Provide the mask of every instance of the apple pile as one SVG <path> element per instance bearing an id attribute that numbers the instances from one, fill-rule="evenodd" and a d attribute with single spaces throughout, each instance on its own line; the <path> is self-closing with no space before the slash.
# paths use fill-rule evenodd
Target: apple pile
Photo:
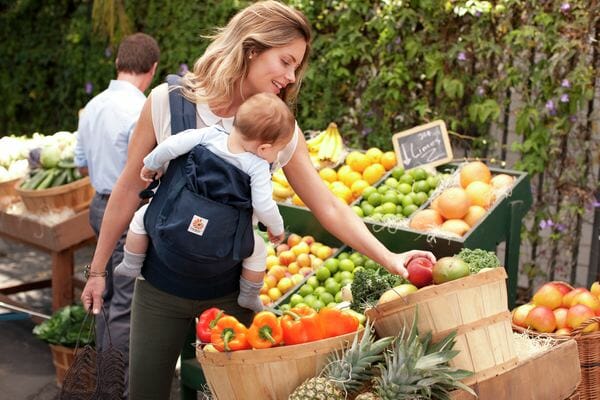
<path id="1" fill-rule="evenodd" d="M 271 244 L 267 246 L 266 272 L 260 292 L 260 299 L 264 305 L 271 305 L 285 294 L 298 285 L 310 274 L 321 266 L 326 259 L 332 256 L 334 249 L 322 243 L 315 241 L 314 237 L 310 236 L 303 236 L 293 233 L 288 236 L 286 241 L 274 248 Z"/>
<path id="2" fill-rule="evenodd" d="M 574 288 L 563 282 L 548 282 L 538 289 L 529 303 L 516 307 L 512 312 L 512 321 L 515 325 L 542 333 L 553 333 L 557 335 L 568 335 L 585 321 L 595 316 L 600 316 L 600 282 L 594 282 L 589 290 L 582 287 Z M 585 328 L 582 332 L 593 332 L 599 329 L 598 323 L 594 323 Z"/>

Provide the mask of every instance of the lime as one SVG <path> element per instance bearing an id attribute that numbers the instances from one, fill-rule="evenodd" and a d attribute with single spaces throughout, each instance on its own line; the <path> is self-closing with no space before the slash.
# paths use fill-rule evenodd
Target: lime
<path id="1" fill-rule="evenodd" d="M 382 198 L 382 203 L 389 203 L 398 204 L 398 197 L 394 191 L 389 191 L 385 193 Z"/>
<path id="2" fill-rule="evenodd" d="M 352 206 L 352 209 L 358 217 L 362 218 L 364 217 L 364 213 L 361 207 L 354 205 L 356 206 Z"/>
<path id="3" fill-rule="evenodd" d="M 333 275 L 333 279 L 337 280 L 336 281 L 336 282 L 340 282 L 342 280 L 341 273 L 343 271 L 339 271 L 339 270 Z"/>
<path id="4" fill-rule="evenodd" d="M 384 183 L 386 185 L 391 188 L 395 188 L 399 183 L 397 179 L 393 177 L 389 177 L 391 178 L 387 178 Z"/>
<path id="5" fill-rule="evenodd" d="M 349 284 L 352 284 L 353 280 L 354 279 L 343 279 L 340 284 L 341 284 L 342 288 L 343 287 Z"/>
<path id="6" fill-rule="evenodd" d="M 409 205 L 403 208 L 403 215 L 407 217 L 409 216 L 418 209 L 418 206 L 413 204 L 414 205 Z"/>
<path id="7" fill-rule="evenodd" d="M 390 202 L 386 202 L 380 206 L 383 214 L 395 214 L 396 212 L 397 207 L 396 204 Z"/>
<path id="8" fill-rule="evenodd" d="M 431 189 L 428 193 L 428 197 L 432 197 L 435 191 L 435 189 Z"/>
<path id="9" fill-rule="evenodd" d="M 378 263 L 370 259 L 367 259 L 364 264 L 364 268 L 367 269 L 378 269 L 379 267 Z"/>
<path id="10" fill-rule="evenodd" d="M 362 193 L 362 197 L 366 199 L 367 198 L 373 193 L 377 192 L 377 190 L 376 188 L 372 186 L 369 186 L 365 188 Z"/>
<path id="11" fill-rule="evenodd" d="M 282 311 L 289 311 L 293 306 L 290 304 L 283 304 L 278 308 Z"/>
<path id="12" fill-rule="evenodd" d="M 395 167 L 392 171 L 391 173 L 392 177 L 396 179 L 397 180 L 401 179 L 400 178 L 404 173 L 404 168 L 402 167 Z"/>
<path id="13" fill-rule="evenodd" d="M 375 221 L 382 221 L 383 219 L 383 214 L 379 212 L 375 212 L 368 217 Z"/>
<path id="14" fill-rule="evenodd" d="M 365 257 L 361 254 L 357 252 L 353 252 L 349 257 L 352 262 L 353 260 L 354 265 L 356 266 L 360 266 L 364 265 L 365 259 Z"/>
<path id="15" fill-rule="evenodd" d="M 336 293 L 334 297 L 334 301 L 338 303 L 342 302 L 343 301 L 342 296 L 342 292 L 340 291 Z"/>
<path id="16" fill-rule="evenodd" d="M 341 288 L 342 287 L 340 283 L 333 281 L 332 282 L 328 282 L 325 287 L 326 291 L 327 292 L 333 296 L 339 292 Z"/>
<path id="17" fill-rule="evenodd" d="M 321 300 L 317 299 L 313 302 L 312 308 L 316 310 L 317 311 L 324 307 L 325 307 L 325 305 Z"/>
<path id="18" fill-rule="evenodd" d="M 422 168 L 415 168 L 411 170 L 410 169 L 409 174 L 417 181 L 422 180 L 426 180 L 428 177 L 428 173 Z"/>
<path id="19" fill-rule="evenodd" d="M 397 188 L 398 192 L 404 195 L 408 194 L 412 192 L 412 185 L 409 183 L 400 183 Z"/>
<path id="20" fill-rule="evenodd" d="M 409 195 L 408 195 L 404 197 L 401 202 L 403 209 L 408 206 L 413 205 L 414 205 L 414 203 L 412 197 Z"/>
<path id="21" fill-rule="evenodd" d="M 299 295 L 304 297 L 313 293 L 314 289 L 310 284 L 304 284 L 303 287 L 302 285 L 298 291 L 298 293 Z M 340 275 L 340 280 L 342 279 Z"/>
<path id="22" fill-rule="evenodd" d="M 362 266 L 357 266 L 353 271 L 352 273 L 354 277 L 354 274 L 358 273 L 357 272 L 366 269 Z"/>
<path id="23" fill-rule="evenodd" d="M 335 301 L 334 294 L 332 294 L 328 291 L 326 291 L 324 292 L 319 294 L 319 300 L 320 300 L 325 304 L 327 304 Z"/>
<path id="24" fill-rule="evenodd" d="M 431 189 L 429 185 L 426 180 L 418 180 L 420 181 L 416 181 L 413 185 L 413 190 L 416 192 L 427 192 Z"/>
<path id="25" fill-rule="evenodd" d="M 319 281 L 316 276 L 313 275 L 307 279 L 306 283 L 312 287 L 313 289 L 319 286 L 320 285 Z"/>
<path id="26" fill-rule="evenodd" d="M 407 183 L 412 185 L 413 181 L 414 183 L 414 179 L 410 174 L 406 173 L 405 173 L 398 179 L 400 183 Z"/>
<path id="27" fill-rule="evenodd" d="M 362 210 L 364 216 L 370 216 L 374 211 L 374 206 L 370 204 L 367 201 L 363 201 L 360 206 Z"/>
<path id="28" fill-rule="evenodd" d="M 373 206 L 375 207 L 381 204 L 382 200 L 382 195 L 379 193 L 372 193 L 367 199 L 368 203 Z"/>
<path id="29" fill-rule="evenodd" d="M 352 280 L 353 278 L 353 272 L 349 271 L 342 271 L 341 275 L 342 281 L 347 280 Z M 342 286 L 344 286 L 343 284 Z"/>
<path id="30" fill-rule="evenodd" d="M 345 251 L 341 252 L 337 255 L 338 260 L 341 261 L 341 260 L 349 258 L 349 253 Z"/>
<path id="31" fill-rule="evenodd" d="M 426 180 L 426 181 L 432 190 L 438 186 L 440 179 L 439 175 L 434 175 L 436 176 L 429 176 Z"/>
<path id="32" fill-rule="evenodd" d="M 319 282 L 320 281 L 324 281 L 331 276 L 331 273 L 329 269 L 323 266 L 322 266 L 318 268 L 315 274 L 315 275 Z"/>
<path id="33" fill-rule="evenodd" d="M 329 270 L 332 275 L 336 273 L 338 271 L 339 267 L 339 260 L 335 258 L 330 258 L 326 260 L 323 265 Z"/>
<path id="34" fill-rule="evenodd" d="M 326 291 L 326 288 L 324 286 L 320 286 L 316 288 L 315 289 L 313 293 L 315 296 L 319 296 L 322 293 Z"/>
<path id="35" fill-rule="evenodd" d="M 340 266 L 339 266 L 341 271 L 351 272 L 354 270 L 355 266 L 354 262 L 350 259 L 345 259 L 340 261 Z"/>
<path id="36" fill-rule="evenodd" d="M 385 184 L 383 184 L 377 188 L 377 192 L 383 195 L 384 194 L 388 192 L 391 188 L 387 185 Z"/>
<path id="37" fill-rule="evenodd" d="M 417 194 L 416 192 L 415 204 L 420 205 L 424 204 L 428 199 L 429 197 L 427 193 L 422 192 L 418 192 Z"/>
<path id="38" fill-rule="evenodd" d="M 302 303 L 298 303 L 295 307 L 309 307 L 307 303 L 305 302 L 300 302 Z"/>
<path id="39" fill-rule="evenodd" d="M 310 307 L 312 307 L 312 305 L 311 305 L 317 298 L 314 294 L 310 294 L 306 296 L 304 296 L 304 303 L 305 303 Z"/>
<path id="40" fill-rule="evenodd" d="M 294 294 L 290 297 L 289 304 L 293 307 L 294 307 L 299 303 L 304 301 L 304 297 L 299 294 Z M 312 288 L 311 289 L 312 291 Z"/>
<path id="41" fill-rule="evenodd" d="M 373 214 L 377 214 L 380 215 L 384 214 L 383 211 L 383 209 L 381 205 L 376 207 L 375 206 L 372 216 L 371 216 L 372 218 Z"/>

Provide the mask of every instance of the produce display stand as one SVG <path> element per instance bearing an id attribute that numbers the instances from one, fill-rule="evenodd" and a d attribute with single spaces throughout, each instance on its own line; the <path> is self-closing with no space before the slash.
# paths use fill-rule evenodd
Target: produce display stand
<path id="1" fill-rule="evenodd" d="M 392 251 L 399 252 L 415 249 L 430 250 L 438 257 L 449 256 L 456 254 L 463 248 L 477 248 L 494 251 L 500 242 L 506 242 L 505 260 L 504 264 L 508 275 L 508 297 L 509 307 L 512 308 L 516 299 L 516 294 L 518 275 L 520 240 L 520 235 L 522 220 L 532 204 L 532 198 L 529 177 L 527 173 L 518 171 L 490 168 L 493 175 L 503 173 L 514 177 L 515 181 L 511 191 L 494 204 L 482 220 L 461 238 L 451 238 L 436 236 L 406 228 L 390 228 L 377 223 L 366 222 L 368 229 L 385 245 Z M 282 203 L 278 203 L 280 212 L 284 218 L 286 229 L 301 234 L 310 234 L 323 241 L 334 244 L 341 245 L 339 241 L 326 231 L 307 208 Z M 441 169 L 456 168 L 456 165 L 447 164 Z M 423 206 L 426 208 L 431 199 Z"/>
<path id="2" fill-rule="evenodd" d="M 477 394 L 479 399 L 510 400 L 520 399 L 535 400 L 557 400 L 574 399 L 578 397 L 571 397 L 580 379 L 579 359 L 575 340 L 566 340 L 557 344 L 548 351 L 519 362 L 514 368 L 470 386 Z M 466 392 L 462 391 L 456 391 L 451 394 L 451 400 L 470 400 L 476 398 Z"/>
<path id="3" fill-rule="evenodd" d="M 82 286 L 84 283 L 74 278 L 74 251 L 78 248 L 95 241 L 95 235 L 89 224 L 88 217 L 89 213 L 87 209 L 55 225 L 49 226 L 25 217 L 0 211 L 0 237 L 22 243 L 50 253 L 51 257 L 51 279 L 47 279 L 25 282 L 17 285 L 0 287 L 0 300 L 8 304 L 12 304 L 27 309 L 32 308 L 8 298 L 8 295 L 47 287 L 52 287 L 52 311 L 56 310 L 64 306 L 72 304 L 74 299 L 73 289 L 75 285 Z"/>

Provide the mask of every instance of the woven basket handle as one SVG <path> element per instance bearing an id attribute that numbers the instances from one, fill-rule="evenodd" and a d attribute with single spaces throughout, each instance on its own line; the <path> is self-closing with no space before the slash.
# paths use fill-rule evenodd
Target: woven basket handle
<path id="1" fill-rule="evenodd" d="M 595 323 L 599 323 L 600 325 L 600 316 L 596 316 L 589 319 L 580 324 L 577 328 L 572 331 L 571 335 L 574 337 L 578 337 L 584 334 L 583 330 L 587 328 L 589 326 Z"/>

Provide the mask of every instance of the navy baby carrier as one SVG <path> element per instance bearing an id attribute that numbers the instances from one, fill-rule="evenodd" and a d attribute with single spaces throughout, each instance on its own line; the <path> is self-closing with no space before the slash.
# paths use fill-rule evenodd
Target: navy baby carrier
<path id="1" fill-rule="evenodd" d="M 157 288 L 177 296 L 201 300 L 223 296 L 238 290 L 241 271 L 241 261 L 252 253 L 254 246 L 250 184 L 250 176 L 199 144 L 188 153 L 171 161 L 145 214 L 144 222 L 150 241 L 142 273 L 145 279 Z M 196 106 L 182 96 L 179 88 L 172 89 L 178 83 L 179 77 L 171 74 L 167 79 L 170 87 L 169 97 L 172 135 L 196 127 Z"/>

